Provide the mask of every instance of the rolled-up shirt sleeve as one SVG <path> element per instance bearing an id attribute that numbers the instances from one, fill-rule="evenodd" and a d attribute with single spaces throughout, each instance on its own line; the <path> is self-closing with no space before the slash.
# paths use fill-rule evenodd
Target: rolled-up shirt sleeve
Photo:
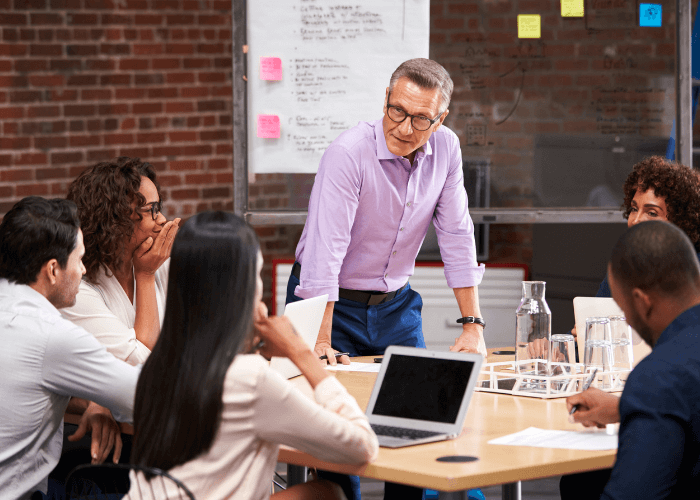
<path id="1" fill-rule="evenodd" d="M 451 146 L 450 156 L 451 160 L 447 178 L 436 207 L 433 222 L 435 228 L 447 283 L 450 288 L 460 288 L 480 285 L 485 268 L 483 264 L 479 265 L 476 259 L 476 249 L 474 235 L 474 225 L 468 211 L 468 202 L 464 182 L 461 153 L 459 145 L 456 141 Z"/>
<path id="2" fill-rule="evenodd" d="M 341 463 L 359 464 L 374 460 L 378 452 L 378 442 L 376 436 L 370 427 L 367 419 L 355 400 L 335 377 L 330 376 L 321 381 L 314 390 L 315 403 L 270 369 L 266 370 L 259 380 L 254 422 L 257 434 L 265 440 L 287 445 L 326 461 Z"/>
<path id="3" fill-rule="evenodd" d="M 338 278 L 351 238 L 351 232 L 359 202 L 361 182 L 361 170 L 357 160 L 341 145 L 331 145 L 324 154 L 321 160 L 310 199 L 308 216 L 306 224 L 306 240 L 300 278 L 300 285 L 296 287 L 295 294 L 303 299 L 329 294 L 328 301 L 337 301 L 339 284 Z"/>

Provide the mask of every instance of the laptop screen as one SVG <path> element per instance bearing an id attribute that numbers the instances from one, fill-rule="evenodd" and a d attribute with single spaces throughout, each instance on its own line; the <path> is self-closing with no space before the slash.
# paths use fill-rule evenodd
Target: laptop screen
<path id="1" fill-rule="evenodd" d="M 377 415 L 429 421 L 452 424 L 456 421 L 474 365 L 472 361 L 432 358 L 393 354 L 389 360 L 381 387 L 378 393 L 372 414 Z"/>

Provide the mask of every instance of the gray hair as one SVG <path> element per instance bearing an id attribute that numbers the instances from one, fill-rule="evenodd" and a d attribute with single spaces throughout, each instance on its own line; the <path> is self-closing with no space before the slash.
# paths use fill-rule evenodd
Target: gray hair
<path id="1" fill-rule="evenodd" d="M 439 110 L 441 114 L 448 108 L 454 86 L 453 82 L 449 74 L 443 66 L 433 60 L 422 58 L 415 58 L 404 62 L 395 70 L 390 79 L 389 89 L 390 93 L 400 78 L 407 78 L 420 87 L 426 89 L 434 89 L 439 88 L 441 93 L 441 102 Z"/>

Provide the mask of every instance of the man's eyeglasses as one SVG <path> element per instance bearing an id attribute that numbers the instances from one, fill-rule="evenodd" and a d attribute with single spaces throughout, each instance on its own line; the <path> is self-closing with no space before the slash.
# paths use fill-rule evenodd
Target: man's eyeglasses
<path id="1" fill-rule="evenodd" d="M 142 212 L 145 213 L 149 213 L 150 211 L 153 220 L 155 221 L 162 210 L 162 202 L 158 201 L 160 202 L 153 202 L 150 206 L 146 206 L 142 207 Z"/>
<path id="2" fill-rule="evenodd" d="M 437 121 L 438 121 L 444 112 L 439 114 L 435 119 L 430 119 L 426 117 L 422 116 L 411 115 L 401 108 L 400 107 L 388 104 L 390 97 L 390 91 L 387 98 L 387 116 L 393 121 L 397 123 L 403 122 L 406 118 L 411 117 L 411 125 L 415 130 L 422 131 L 426 131 Z"/>

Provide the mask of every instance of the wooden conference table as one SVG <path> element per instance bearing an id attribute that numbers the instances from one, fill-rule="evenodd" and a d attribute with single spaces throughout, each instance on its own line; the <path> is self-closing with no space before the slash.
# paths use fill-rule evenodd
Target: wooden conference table
<path id="1" fill-rule="evenodd" d="M 497 445 L 488 445 L 489 440 L 532 427 L 565 430 L 581 430 L 583 426 L 569 423 L 564 398 L 550 400 L 481 392 L 475 392 L 470 403 L 462 433 L 457 439 L 397 449 L 380 448 L 377 460 L 370 464 L 359 466 L 342 465 L 325 462 L 297 450 L 281 446 L 278 460 L 297 467 L 290 467 L 289 478 L 292 483 L 304 479 L 303 467 L 314 467 L 325 470 L 415 486 L 440 491 L 440 499 L 466 498 L 467 489 L 503 484 L 503 499 L 520 499 L 520 482 L 571 473 L 608 468 L 614 464 L 616 451 L 588 451 Z M 377 373 L 336 372 L 337 378 L 357 400 L 361 408 L 366 409 Z M 446 456 L 472 456 L 479 460 L 462 463 L 446 463 L 435 460 Z M 311 388 L 302 376 L 291 381 L 310 396 Z M 493 357 L 490 353 L 488 361 L 502 361 L 509 359 L 504 356 Z M 352 359 L 359 362 L 372 362 L 372 357 Z"/>

